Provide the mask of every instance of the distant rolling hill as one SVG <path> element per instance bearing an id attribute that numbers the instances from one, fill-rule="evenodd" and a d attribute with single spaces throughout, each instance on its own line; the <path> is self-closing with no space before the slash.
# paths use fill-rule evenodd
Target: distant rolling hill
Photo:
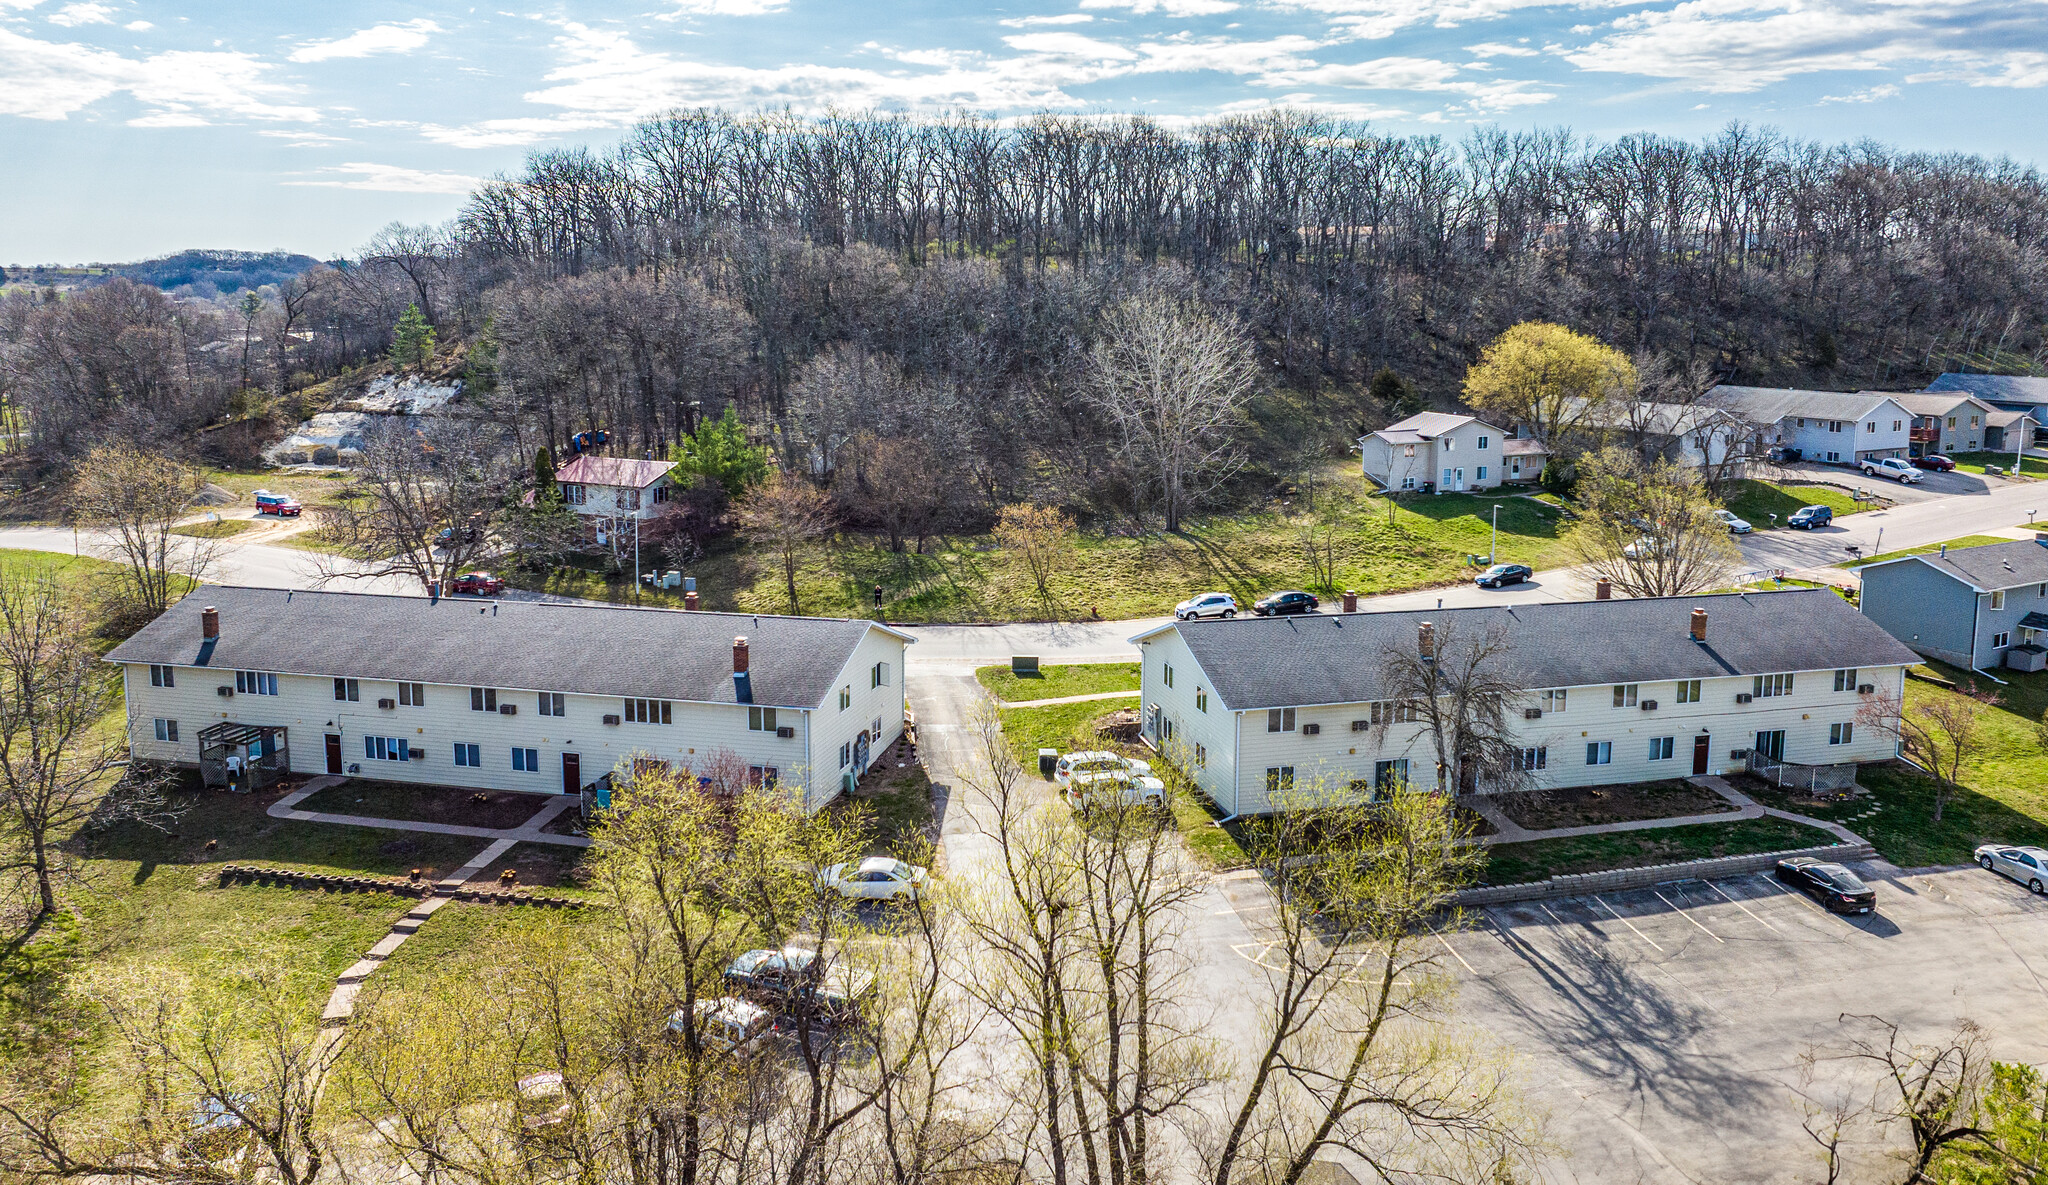
<path id="1" fill-rule="evenodd" d="M 113 265 L 13 267 L 5 269 L 5 282 L 71 288 L 90 287 L 119 275 L 169 291 L 190 290 L 196 295 L 232 294 L 245 288 L 258 288 L 297 276 L 322 262 L 312 257 L 297 253 L 193 249 L 154 259 Z"/>

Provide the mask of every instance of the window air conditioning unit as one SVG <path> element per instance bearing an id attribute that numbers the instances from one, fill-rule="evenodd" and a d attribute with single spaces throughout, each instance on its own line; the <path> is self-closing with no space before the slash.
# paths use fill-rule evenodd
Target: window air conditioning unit
<path id="1" fill-rule="evenodd" d="M 776 730 L 776 737 L 783 739 L 789 739 L 794 737 L 795 731 L 792 726 L 779 726 Z"/>
<path id="2" fill-rule="evenodd" d="M 1865 683 L 1858 685 L 1857 690 L 1858 694 L 1867 695 L 1873 694 L 1876 690 L 1874 684 Z"/>
<path id="3" fill-rule="evenodd" d="M 1746 748 L 1730 749 L 1730 758 L 1733 760 L 1746 760 L 1751 754 L 1751 750 Z"/>
<path id="4" fill-rule="evenodd" d="M 517 714 L 517 705 L 513 703 L 501 703 L 498 708 L 500 714 L 509 716 Z"/>
<path id="5" fill-rule="evenodd" d="M 620 724 L 622 718 L 617 714 L 605 714 L 602 718 L 603 724 L 609 726 L 616 726 Z"/>
<path id="6" fill-rule="evenodd" d="M 1734 700 L 1739 704 L 1747 704 L 1753 701 L 1753 693 L 1737 693 Z"/>
<path id="7" fill-rule="evenodd" d="M 1301 726 L 1301 733 L 1306 736 L 1318 735 L 1320 732 L 1320 725 L 1315 723 L 1306 723 Z"/>
<path id="8" fill-rule="evenodd" d="M 1352 732 L 1362 732 L 1369 731 L 1371 725 L 1369 720 L 1361 719 L 1351 721 L 1350 728 Z"/>
<path id="9" fill-rule="evenodd" d="M 1531 720 L 1540 719 L 1544 711 L 1540 708 L 1528 708 L 1524 710 L 1524 718 Z"/>
<path id="10" fill-rule="evenodd" d="M 389 698 L 381 698 L 377 700 L 377 706 L 381 709 L 389 710 L 396 708 L 396 703 L 395 699 Z"/>
<path id="11" fill-rule="evenodd" d="M 1658 705 L 1657 701 L 1653 700 L 1645 700 L 1640 703 L 1640 709 L 1644 711 L 1653 711 L 1657 709 Z"/>
<path id="12" fill-rule="evenodd" d="M 235 691 L 233 687 L 228 685 L 221 685 L 217 687 L 217 695 L 222 697 L 231 698 L 235 695 Z"/>

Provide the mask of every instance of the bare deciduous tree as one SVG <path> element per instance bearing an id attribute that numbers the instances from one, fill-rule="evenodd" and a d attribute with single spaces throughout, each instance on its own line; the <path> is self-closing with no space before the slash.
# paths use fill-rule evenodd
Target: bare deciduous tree
<path id="1" fill-rule="evenodd" d="M 496 426 L 454 417 L 429 417 L 416 426 L 399 420 L 375 429 L 366 441 L 361 461 L 333 504 L 318 511 L 321 527 L 347 555 L 321 555 L 317 566 L 322 581 L 343 581 L 395 575 L 415 580 L 423 591 L 438 583 L 443 589 L 457 575 L 477 567 L 504 546 L 499 532 L 516 501 L 525 470 Z"/>
<path id="2" fill-rule="evenodd" d="M 1981 754 L 1986 742 L 1980 728 L 1980 713 L 1991 701 L 1972 691 L 1960 688 L 1953 691 L 1927 695 L 1907 704 L 1886 691 L 1867 697 L 1858 709 L 1857 724 L 1901 741 L 1904 755 L 1933 775 L 1935 786 L 1932 820 L 1940 823 L 1946 805 L 1962 790 L 1962 774 Z"/>
<path id="3" fill-rule="evenodd" d="M 1069 517 L 1055 508 L 1028 504 L 1004 506 L 991 533 L 997 544 L 1024 564 L 1031 577 L 1041 606 L 1048 616 L 1056 616 L 1058 600 L 1052 586 L 1074 541 L 1076 527 Z"/>
<path id="4" fill-rule="evenodd" d="M 1525 783 L 1527 773 L 1518 767 L 1522 743 L 1509 725 L 1529 691 L 1513 665 L 1513 641 L 1505 625 L 1495 624 L 1464 629 L 1452 624 L 1421 621 L 1414 641 L 1389 644 L 1380 656 L 1387 693 L 1398 707 L 1384 713 L 1375 727 L 1376 738 L 1383 747 L 1389 736 L 1413 724 L 1427 736 L 1438 763 L 1431 785 L 1459 793 L 1516 789 Z"/>
<path id="5" fill-rule="evenodd" d="M 123 566 L 138 609 L 152 616 L 162 613 L 182 590 L 182 584 L 203 579 L 218 560 L 220 541 L 176 535 L 172 533 L 205 482 L 198 470 L 160 454 L 145 452 L 123 442 L 97 445 L 82 461 L 72 488 L 72 508 L 81 522 L 105 532 L 106 540 L 95 547 Z"/>
<path id="6" fill-rule="evenodd" d="M 829 497 L 807 482 L 782 473 L 748 490 L 733 506 L 740 528 L 769 550 L 781 563 L 791 615 L 801 612 L 796 576 L 805 547 L 828 534 L 835 524 Z"/>
<path id="7" fill-rule="evenodd" d="M 1167 532 L 1179 532 L 1185 514 L 1241 468 L 1245 457 L 1237 445 L 1243 422 L 1243 409 L 1255 382 L 1249 347 L 1242 334 L 1200 304 L 1160 288 L 1137 296 L 1111 311 L 1093 355 L 1088 395 L 1091 405 L 1114 427 L 1116 452 L 1136 480 L 1155 497 Z"/>
<path id="8" fill-rule="evenodd" d="M 1699 475 L 1688 467 L 1661 460 L 1646 464 L 1634 452 L 1612 447 L 1582 458 L 1577 492 L 1580 522 L 1568 539 L 1575 558 L 1596 576 L 1609 580 L 1615 590 L 1629 597 L 1671 597 L 1700 592 L 1722 585 L 1740 558 L 1740 552 L 1704 491 Z"/>

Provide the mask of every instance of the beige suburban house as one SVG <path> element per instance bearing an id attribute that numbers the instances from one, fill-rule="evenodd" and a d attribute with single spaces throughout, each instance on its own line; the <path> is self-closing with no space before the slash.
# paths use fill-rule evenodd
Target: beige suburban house
<path id="1" fill-rule="evenodd" d="M 1230 815 L 1270 814 L 1298 787 L 1365 795 L 1392 783 L 1439 786 L 1434 746 L 1411 706 L 1387 687 L 1387 656 L 1394 651 L 1445 654 L 1462 638 L 1497 630 L 1511 643 L 1503 667 L 1526 692 L 1511 720 L 1526 788 L 1596 785 L 1734 772 L 1762 762 L 1831 766 L 1893 758 L 1896 740 L 1858 718 L 1875 696 L 1900 697 L 1905 669 L 1919 657 L 1829 589 L 1787 592 L 1178 622 L 1140 634 L 1143 737 L 1186 771 Z"/>
<path id="2" fill-rule="evenodd" d="M 1359 439 L 1362 473 L 1385 489 L 1403 491 L 1450 492 L 1496 488 L 1504 482 L 1533 481 L 1541 472 L 1546 452 L 1537 441 L 1513 438 L 1509 433 L 1469 415 L 1424 412 L 1399 421 Z"/>
<path id="3" fill-rule="evenodd" d="M 713 768 L 789 788 L 814 810 L 840 793 L 901 735 L 904 719 L 903 654 L 910 637 L 870 621 L 643 609 L 614 606 L 208 586 L 179 602 L 107 656 L 123 670 L 131 752 L 135 759 L 218 768 L 223 761 L 302 774 L 344 774 L 394 781 L 540 793 L 577 792 L 626 761 L 652 759 L 703 772 Z"/>
<path id="4" fill-rule="evenodd" d="M 2005 413 L 1976 397 L 1960 391 L 1866 393 L 1884 395 L 1906 409 L 1912 417 L 1909 423 L 1909 453 L 1915 457 L 1934 453 L 1947 454 L 2004 448 L 2004 428 L 2022 417 L 2022 413 Z"/>

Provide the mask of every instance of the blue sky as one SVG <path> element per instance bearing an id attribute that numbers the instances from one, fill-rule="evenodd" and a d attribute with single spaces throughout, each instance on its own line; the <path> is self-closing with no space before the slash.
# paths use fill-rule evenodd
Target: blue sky
<path id="1" fill-rule="evenodd" d="M 503 8 L 429 4 L 117 0 L 0 0 L 0 263 L 119 261 L 190 247 L 287 248 L 325 257 L 349 251 L 385 222 L 446 220 L 474 179 L 513 169 L 531 148 L 611 141 L 636 118 L 676 105 L 925 110 L 965 107 L 1007 117 L 1043 110 L 1144 112 L 1170 122 L 1279 105 L 1316 106 L 1394 132 L 1463 136 L 1473 125 L 1566 126 L 1603 138 L 1644 129 L 1692 138 L 1737 118 L 1817 140 L 1872 137 L 1909 147 L 2040 158 L 2048 85 L 2048 0 L 1011 0 L 995 3 L 677 0 Z"/>

